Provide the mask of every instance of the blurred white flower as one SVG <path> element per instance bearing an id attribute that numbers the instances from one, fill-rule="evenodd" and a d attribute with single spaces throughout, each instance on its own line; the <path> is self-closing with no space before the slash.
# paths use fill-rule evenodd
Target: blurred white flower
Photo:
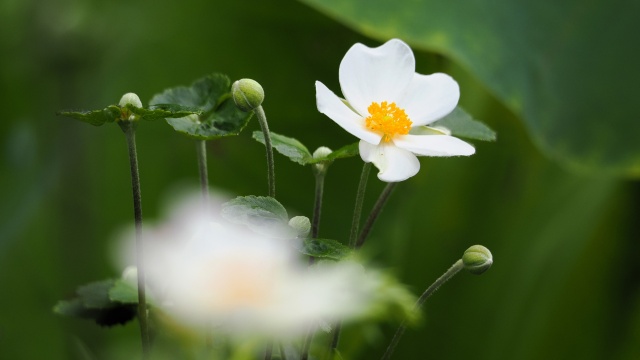
<path id="1" fill-rule="evenodd" d="M 422 75 L 415 72 L 415 58 L 409 46 L 400 40 L 393 39 L 376 48 L 370 48 L 358 43 L 349 48 L 340 65 L 339 80 L 346 101 L 338 97 L 321 82 L 316 81 L 317 110 L 326 115 L 351 134 L 361 139 L 359 146 L 361 158 L 366 162 L 371 162 L 380 170 L 378 176 L 380 180 L 388 182 L 404 181 L 418 173 L 420 164 L 416 156 L 470 156 L 476 151 L 471 145 L 457 138 L 436 131 L 429 135 L 418 135 L 413 133 L 412 128 L 425 126 L 449 114 L 457 105 L 459 98 L 459 87 L 455 80 L 443 73 Z"/>
<path id="2" fill-rule="evenodd" d="M 310 326 L 317 326 L 324 321 L 356 319 L 379 310 L 373 302 L 380 298 L 379 294 L 383 281 L 380 273 L 366 270 L 352 260 L 339 263 L 321 263 L 309 268 L 296 251 L 293 242 L 300 239 L 269 238 L 215 217 L 201 207 L 198 199 L 173 214 L 162 225 L 145 228 L 146 272 L 152 302 L 177 321 L 196 328 L 211 327 L 215 330 L 236 335 L 264 335 L 272 338 L 302 336 Z M 132 258 L 132 254 L 126 254 L 124 258 Z"/>

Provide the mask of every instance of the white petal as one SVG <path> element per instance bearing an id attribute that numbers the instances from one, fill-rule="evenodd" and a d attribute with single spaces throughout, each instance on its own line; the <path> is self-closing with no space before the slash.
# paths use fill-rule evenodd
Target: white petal
<path id="1" fill-rule="evenodd" d="M 446 157 L 451 156 L 468 156 L 475 153 L 475 148 L 469 144 L 455 137 L 446 135 L 405 135 L 395 137 L 393 141 L 397 147 L 407 150 L 417 155 Z"/>
<path id="2" fill-rule="evenodd" d="M 360 141 L 359 147 L 361 159 L 366 162 L 371 162 L 379 169 L 378 178 L 383 181 L 388 182 L 398 182 L 403 181 L 417 174 L 420 168 L 420 164 L 416 156 L 409 151 L 400 148 L 390 143 L 382 143 L 379 145 L 374 145 L 370 144 L 365 141 Z"/>
<path id="3" fill-rule="evenodd" d="M 397 103 L 398 106 L 404 109 L 412 122 L 412 126 L 426 125 L 439 119 L 450 113 L 457 105 L 460 95 L 459 87 L 456 81 L 448 75 L 441 73 L 436 73 L 429 75 L 422 75 L 416 73 L 402 98 Z"/>
<path id="4" fill-rule="evenodd" d="M 373 143 L 379 143 L 382 136 L 366 128 L 364 119 L 352 110 L 337 96 L 323 84 L 316 80 L 316 95 L 318 111 L 326 115 L 344 129 L 348 132 L 360 139 Z"/>
<path id="5" fill-rule="evenodd" d="M 376 48 L 371 48 L 359 43 L 352 46 L 345 55 L 340 65 L 339 72 L 339 80 L 343 94 L 351 106 L 366 118 L 369 114 L 367 109 L 372 102 L 380 102 L 384 101 L 395 102 L 401 97 L 410 83 L 415 71 L 415 58 L 409 46 L 400 40 L 393 39 Z"/>

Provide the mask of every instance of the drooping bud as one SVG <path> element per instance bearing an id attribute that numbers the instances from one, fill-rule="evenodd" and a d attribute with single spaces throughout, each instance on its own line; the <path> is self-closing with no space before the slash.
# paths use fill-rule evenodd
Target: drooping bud
<path id="1" fill-rule="evenodd" d="M 260 106 L 264 99 L 264 91 L 261 85 L 253 79 L 242 79 L 233 83 L 232 88 L 232 97 L 237 107 L 242 110 L 248 112 Z"/>
<path id="2" fill-rule="evenodd" d="M 309 218 L 302 216 L 296 216 L 291 218 L 289 222 L 289 226 L 294 229 L 297 233 L 298 237 L 307 237 L 309 233 L 311 228 L 311 224 Z"/>
<path id="3" fill-rule="evenodd" d="M 316 149 L 312 155 L 314 159 L 318 159 L 325 158 L 333 152 L 330 148 L 322 146 Z M 313 169 L 315 174 L 325 173 L 332 161 L 324 161 L 313 164 Z"/>
<path id="4" fill-rule="evenodd" d="M 493 258 L 491 253 L 486 247 L 479 245 L 474 245 L 467 249 L 464 253 L 462 259 L 465 269 L 471 273 L 476 275 L 480 275 L 490 268 L 493 262 Z"/>

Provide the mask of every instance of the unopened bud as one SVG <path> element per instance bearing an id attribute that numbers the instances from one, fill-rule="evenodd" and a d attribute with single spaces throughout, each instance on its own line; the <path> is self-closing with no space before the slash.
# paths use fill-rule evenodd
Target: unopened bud
<path id="1" fill-rule="evenodd" d="M 291 218 L 289 222 L 289 226 L 294 229 L 299 237 L 306 237 L 309 233 L 311 229 L 311 224 L 309 218 L 302 216 L 296 216 Z"/>
<path id="2" fill-rule="evenodd" d="M 330 148 L 322 146 L 316 149 L 312 155 L 314 159 L 320 159 L 325 158 L 333 152 Z M 331 161 L 324 161 L 313 164 L 313 169 L 316 174 L 321 173 L 325 173 L 328 167 L 331 163 Z"/>
<path id="3" fill-rule="evenodd" d="M 238 108 L 244 111 L 250 111 L 260 106 L 264 99 L 264 91 L 261 85 L 253 79 L 242 79 L 233 83 L 232 88 L 232 96 L 235 103 Z"/>
<path id="4" fill-rule="evenodd" d="M 130 104 L 138 108 L 142 108 L 142 104 L 140 98 L 134 93 L 127 93 L 122 96 L 122 97 L 119 103 L 120 108 L 121 107 L 125 107 L 125 106 Z"/>
<path id="5" fill-rule="evenodd" d="M 486 247 L 479 245 L 474 245 L 467 249 L 464 253 L 462 259 L 465 269 L 471 273 L 476 275 L 480 275 L 490 268 L 493 262 L 493 258 L 491 253 Z"/>

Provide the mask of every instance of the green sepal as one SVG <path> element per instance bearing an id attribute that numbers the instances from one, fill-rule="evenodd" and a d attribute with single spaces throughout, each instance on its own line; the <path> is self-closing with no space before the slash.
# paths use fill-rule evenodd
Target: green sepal
<path id="1" fill-rule="evenodd" d="M 230 222 L 245 225 L 254 231 L 261 232 L 285 231 L 289 229 L 288 222 L 289 218 L 286 209 L 275 199 L 270 197 L 254 196 L 250 196 L 238 197 L 222 205 L 222 216 Z"/>
<path id="2" fill-rule="evenodd" d="M 333 260 L 340 260 L 345 258 L 351 254 L 351 249 L 336 240 L 311 238 L 308 238 L 303 240 L 297 248 L 300 253 L 316 258 L 321 258 Z"/>
<path id="3" fill-rule="evenodd" d="M 166 120 L 176 131 L 196 139 L 209 140 L 226 136 L 238 135 L 247 124 L 253 113 L 249 112 L 244 112 L 237 108 L 231 98 L 231 83 L 229 78 L 222 74 L 211 74 L 195 81 L 188 87 L 182 86 L 166 89 L 161 93 L 154 95 L 150 102 L 152 108 L 168 109 L 177 105 L 188 109 L 201 111 L 197 116 L 175 116 Z"/>
<path id="4" fill-rule="evenodd" d="M 296 139 L 288 137 L 270 131 L 272 145 L 276 151 L 293 161 L 302 165 L 313 164 L 321 162 L 330 161 L 340 158 L 352 157 L 359 154 L 358 143 L 350 144 L 330 153 L 328 156 L 319 158 L 314 158 L 306 146 Z M 254 131 L 252 137 L 257 141 L 264 144 L 264 134 L 260 131 Z"/>
<path id="5" fill-rule="evenodd" d="M 452 136 L 460 137 L 484 141 L 496 141 L 496 133 L 485 124 L 475 119 L 462 108 L 458 106 L 449 114 L 443 118 L 429 125 L 429 127 L 437 129 L 439 127 L 445 128 L 450 131 Z"/>
<path id="6" fill-rule="evenodd" d="M 107 279 L 109 280 L 98 281 L 79 287 L 76 292 L 76 297 L 72 299 L 59 301 L 53 308 L 54 313 L 61 315 L 93 320 L 100 326 L 107 326 L 122 325 L 130 321 L 136 317 L 136 304 L 113 301 L 110 297 L 110 291 L 119 280 Z"/>

